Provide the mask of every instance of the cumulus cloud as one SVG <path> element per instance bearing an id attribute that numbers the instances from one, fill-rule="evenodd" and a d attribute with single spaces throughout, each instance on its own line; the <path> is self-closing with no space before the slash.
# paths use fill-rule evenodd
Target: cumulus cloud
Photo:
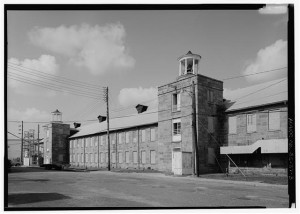
<path id="1" fill-rule="evenodd" d="M 55 56 L 46 55 L 42 55 L 37 59 L 27 59 L 21 60 L 14 58 L 10 58 L 8 61 L 8 87 L 12 88 L 16 93 L 23 94 L 35 94 L 40 92 L 36 90 L 36 86 L 33 86 L 29 84 L 23 83 L 26 82 L 39 81 L 40 79 L 38 75 L 40 71 L 49 74 L 57 74 L 59 70 L 59 66 L 56 62 Z M 48 95 L 53 95 L 53 92 L 49 92 Z M 14 80 L 18 79 L 21 81 Z"/>
<path id="2" fill-rule="evenodd" d="M 245 68 L 242 73 L 245 75 L 248 75 L 256 73 L 261 72 L 267 71 L 275 69 L 282 68 L 287 66 L 287 41 L 279 40 L 273 44 L 269 46 L 259 50 L 257 54 L 255 59 L 249 63 L 248 64 Z M 273 72 L 269 72 L 257 75 L 254 75 L 246 77 L 247 81 L 250 82 L 260 82 L 267 81 L 280 78 L 285 76 L 287 75 L 284 69 L 282 70 L 275 71 Z"/>
<path id="3" fill-rule="evenodd" d="M 93 75 L 102 74 L 111 70 L 121 70 L 133 68 L 135 64 L 135 59 L 129 55 L 129 51 L 125 46 L 124 42 L 126 34 L 124 26 L 120 24 L 111 24 L 103 26 L 90 26 L 87 24 L 83 24 L 79 26 L 75 25 L 69 26 L 71 27 L 60 26 L 56 28 L 44 28 L 36 27 L 29 32 L 29 38 L 32 43 L 47 50 L 60 54 L 69 58 L 71 62 L 78 66 L 86 67 Z"/>
<path id="4" fill-rule="evenodd" d="M 45 111 L 40 110 L 35 108 L 28 108 L 22 111 L 22 110 L 15 109 L 13 108 L 9 108 L 8 111 L 8 119 L 10 120 L 14 120 L 33 121 L 50 121 L 50 113 Z"/>
<path id="5" fill-rule="evenodd" d="M 148 88 L 144 88 L 140 87 L 138 88 L 125 88 L 121 90 L 118 96 L 119 103 L 123 106 L 126 107 L 138 104 L 143 104 L 150 106 L 157 106 L 157 88 L 152 87 Z"/>
<path id="6" fill-rule="evenodd" d="M 259 8 L 259 13 L 262 14 L 286 14 L 287 12 L 287 5 L 266 5 L 266 6 L 260 9 Z"/>

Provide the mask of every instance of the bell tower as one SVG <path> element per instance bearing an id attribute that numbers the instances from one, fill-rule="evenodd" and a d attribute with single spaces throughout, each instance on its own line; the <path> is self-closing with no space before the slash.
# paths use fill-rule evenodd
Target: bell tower
<path id="1" fill-rule="evenodd" d="M 191 74 L 197 75 L 199 72 L 199 64 L 201 57 L 200 55 L 194 54 L 190 51 L 188 53 L 184 55 L 179 58 L 178 57 L 179 65 L 179 78 L 183 76 L 185 76 Z"/>
<path id="2" fill-rule="evenodd" d="M 62 113 L 56 109 L 55 111 L 51 113 L 52 115 L 51 123 L 62 123 Z"/>

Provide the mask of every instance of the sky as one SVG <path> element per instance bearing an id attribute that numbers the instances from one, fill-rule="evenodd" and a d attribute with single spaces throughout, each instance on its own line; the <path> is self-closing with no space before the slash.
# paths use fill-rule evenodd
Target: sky
<path id="1" fill-rule="evenodd" d="M 150 109 L 155 109 L 158 86 L 175 81 L 178 75 L 178 58 L 189 51 L 201 55 L 200 68 L 200 74 L 220 80 L 232 77 L 283 68 L 272 72 L 224 81 L 224 98 L 237 89 L 261 83 L 282 78 L 287 76 L 287 25 L 288 17 L 286 5 L 276 6 L 270 5 L 265 8 L 258 10 L 220 10 L 132 11 L 105 11 L 101 10 L 87 11 L 36 11 L 7 11 L 8 65 L 7 107 L 8 115 L 8 130 L 17 135 L 19 123 L 13 121 L 24 121 L 24 130 L 31 128 L 37 129 L 39 123 L 41 127 L 41 136 L 43 136 L 43 125 L 50 120 L 51 113 L 57 109 L 62 112 L 63 121 L 86 123 L 90 120 L 96 120 L 98 115 L 106 115 L 106 105 L 102 99 L 103 95 L 102 87 L 109 87 L 111 117 L 130 114 L 135 112 L 134 106 L 140 103 L 148 104 Z M 56 83 L 62 91 L 55 91 L 44 87 L 53 88 Z M 39 86 L 23 82 L 38 82 Z M 85 96 L 78 96 L 79 91 Z M 56 82 L 51 81 L 55 76 Z"/>

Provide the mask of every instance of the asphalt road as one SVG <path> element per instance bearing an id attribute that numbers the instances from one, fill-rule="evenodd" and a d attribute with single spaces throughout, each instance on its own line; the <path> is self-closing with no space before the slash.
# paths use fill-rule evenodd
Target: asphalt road
<path id="1" fill-rule="evenodd" d="M 158 173 L 121 173 L 104 171 L 82 172 L 75 172 L 46 170 L 38 168 L 20 168 L 13 168 L 8 175 L 8 207 L 34 207 L 38 208 L 45 207 L 68 207 L 72 208 L 81 207 L 115 208 L 122 207 L 217 207 L 253 207 L 288 208 L 288 194 L 287 185 L 276 185 L 247 182 L 227 181 L 188 177 L 179 177 L 169 176 Z"/>

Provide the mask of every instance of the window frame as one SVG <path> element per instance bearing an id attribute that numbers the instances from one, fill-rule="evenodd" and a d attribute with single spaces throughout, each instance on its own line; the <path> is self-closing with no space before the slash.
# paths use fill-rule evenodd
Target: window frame
<path id="1" fill-rule="evenodd" d="M 257 122 L 256 117 L 257 117 L 256 115 L 258 114 L 254 113 L 250 113 L 246 114 L 246 129 L 247 133 L 253 133 L 257 131 Z M 251 115 L 251 124 L 249 124 L 249 121 L 248 123 L 250 117 Z"/>
<path id="2" fill-rule="evenodd" d="M 181 93 L 179 92 L 177 93 L 173 93 L 172 96 L 172 106 L 171 104 L 172 108 L 172 112 L 176 112 L 181 111 Z M 174 104 L 175 100 L 176 98 L 176 104 Z"/>
<path id="3" fill-rule="evenodd" d="M 231 134 L 237 134 L 237 117 L 236 115 L 234 116 L 229 116 L 228 119 L 228 133 Z M 231 125 L 234 125 L 234 128 L 232 128 L 233 126 Z"/>
<path id="4" fill-rule="evenodd" d="M 151 128 L 150 129 L 150 141 L 152 142 L 156 141 L 156 131 L 155 127 Z M 153 138 L 154 136 L 154 140 Z"/>
<path id="5" fill-rule="evenodd" d="M 281 117 L 280 109 L 275 109 L 277 110 L 269 110 L 268 113 L 268 131 L 277 131 L 281 130 L 281 126 L 280 115 Z M 278 121 L 275 128 L 270 128 L 270 117 L 271 113 L 273 116 L 274 114 L 277 115 L 278 119 L 277 117 L 278 120 L 275 121 Z M 272 122 L 271 124 L 273 124 Z M 274 121 L 274 118 L 273 119 Z"/>
<path id="6" fill-rule="evenodd" d="M 181 141 L 182 133 L 181 128 L 182 130 L 181 125 L 181 118 L 176 118 L 178 119 L 173 119 L 172 122 L 172 140 L 173 142 L 177 142 Z M 175 129 L 174 125 L 175 127 L 175 124 L 177 124 L 176 127 L 177 125 L 176 129 Z M 178 129 L 178 123 L 179 125 L 180 123 L 180 127 Z M 179 133 L 178 131 L 179 129 Z M 176 131 L 176 134 L 175 132 Z"/>

